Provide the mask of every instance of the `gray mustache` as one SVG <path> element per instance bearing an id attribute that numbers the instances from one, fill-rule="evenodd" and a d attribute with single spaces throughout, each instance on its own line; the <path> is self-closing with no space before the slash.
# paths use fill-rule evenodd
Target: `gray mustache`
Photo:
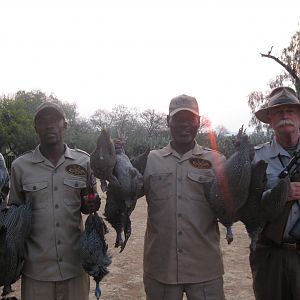
<path id="1" fill-rule="evenodd" d="M 294 122 L 291 120 L 281 120 L 274 126 L 277 128 L 281 126 L 287 125 L 291 125 L 295 127 L 296 126 L 295 122 Z"/>

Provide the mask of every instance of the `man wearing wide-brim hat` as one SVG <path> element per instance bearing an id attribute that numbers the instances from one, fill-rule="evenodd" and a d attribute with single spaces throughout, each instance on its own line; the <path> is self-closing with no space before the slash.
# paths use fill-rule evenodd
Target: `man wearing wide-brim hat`
<path id="1" fill-rule="evenodd" d="M 285 179 L 280 179 L 279 175 L 284 168 L 288 165 L 295 153 L 300 150 L 300 145 L 299 141 L 300 133 L 299 129 L 300 125 L 300 103 L 295 91 L 289 87 L 277 87 L 270 93 L 267 106 L 257 111 L 255 115 L 259 120 L 270 125 L 274 131 L 275 135 L 271 142 L 255 147 L 255 153 L 254 162 L 261 160 L 267 161 L 268 165 L 266 173 L 267 177 L 266 189 L 261 200 L 261 204 L 267 220 L 262 232 L 259 237 L 256 250 L 252 250 L 250 254 L 250 262 L 253 278 L 253 287 L 256 299 L 261 300 L 279 300 L 283 299 L 292 300 L 300 299 L 300 187 L 300 176 L 296 170 L 297 166 L 293 166 L 288 175 Z"/>

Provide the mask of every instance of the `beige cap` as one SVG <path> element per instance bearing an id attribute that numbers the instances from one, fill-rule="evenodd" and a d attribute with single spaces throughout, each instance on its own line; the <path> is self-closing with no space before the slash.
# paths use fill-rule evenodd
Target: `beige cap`
<path id="1" fill-rule="evenodd" d="M 197 101 L 194 97 L 192 97 L 184 94 L 173 98 L 170 103 L 169 106 L 169 116 L 171 117 L 180 111 L 185 110 L 189 111 L 198 116 L 199 116 L 199 109 Z"/>
<path id="2" fill-rule="evenodd" d="M 269 112 L 272 108 L 281 106 L 286 105 L 290 105 L 300 107 L 300 103 L 296 93 L 292 88 L 288 87 L 278 87 L 274 89 L 273 89 L 269 96 L 268 95 L 269 101 L 266 107 L 261 109 L 256 112 L 255 111 L 255 116 L 261 121 L 264 123 L 268 124 L 270 123 Z"/>
<path id="3" fill-rule="evenodd" d="M 44 102 L 38 106 L 36 111 L 35 114 L 34 119 L 35 121 L 37 117 L 40 112 L 46 109 L 52 109 L 56 111 L 61 115 L 64 120 L 66 119 L 65 114 L 62 108 L 57 104 L 53 102 L 47 101 L 48 102 Z"/>

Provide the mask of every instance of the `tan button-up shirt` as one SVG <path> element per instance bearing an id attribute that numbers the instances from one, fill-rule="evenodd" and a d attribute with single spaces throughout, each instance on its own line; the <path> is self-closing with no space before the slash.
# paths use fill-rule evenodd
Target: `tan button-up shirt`
<path id="1" fill-rule="evenodd" d="M 148 216 L 144 250 L 144 271 L 146 275 L 163 283 L 172 284 L 202 282 L 220 277 L 224 273 L 219 241 L 219 228 L 215 216 L 211 210 L 204 194 L 203 183 L 211 181 L 214 177 L 213 168 L 222 164 L 224 159 L 219 153 L 206 149 L 196 144 L 194 148 L 181 157 L 169 144 L 164 149 L 151 151 L 149 155 L 144 176 L 144 187 L 148 208 Z"/>
<path id="2" fill-rule="evenodd" d="M 80 234 L 82 230 L 82 221 L 80 209 L 81 203 L 81 190 L 86 187 L 87 170 L 89 170 L 89 155 L 81 150 L 74 150 L 67 147 L 64 154 L 60 159 L 56 167 L 40 153 L 39 146 L 34 150 L 22 155 L 13 162 L 11 172 L 11 187 L 8 204 L 22 204 L 26 200 L 32 201 L 32 226 L 30 236 L 27 242 L 25 262 L 23 273 L 32 278 L 37 280 L 48 281 L 59 281 L 78 276 L 84 273 L 80 263 L 79 249 Z"/>

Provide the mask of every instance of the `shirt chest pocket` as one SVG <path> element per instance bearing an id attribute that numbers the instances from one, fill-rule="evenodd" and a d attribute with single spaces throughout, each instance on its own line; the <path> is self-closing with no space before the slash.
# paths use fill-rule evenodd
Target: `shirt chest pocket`
<path id="1" fill-rule="evenodd" d="M 31 201 L 33 210 L 42 209 L 46 208 L 48 204 L 48 183 L 49 182 L 46 181 L 42 182 L 36 182 L 23 184 L 23 190 L 25 193 L 25 197 Z"/>
<path id="2" fill-rule="evenodd" d="M 187 174 L 187 185 L 186 189 L 190 192 L 186 194 L 190 196 L 188 197 L 193 200 L 205 200 L 205 197 L 204 192 L 206 188 L 208 189 L 214 178 L 214 174 L 212 170 L 202 170 L 204 171 L 197 172 L 189 171 Z"/>
<path id="3" fill-rule="evenodd" d="M 167 199 L 168 198 L 172 188 L 172 173 L 160 173 L 162 174 L 158 174 L 152 175 L 150 177 L 150 184 L 149 195 L 151 200 Z"/>
<path id="4" fill-rule="evenodd" d="M 82 180 L 72 179 L 64 179 L 64 196 L 63 198 L 66 205 L 71 206 L 80 206 L 81 204 L 81 190 L 87 187 L 86 182 Z"/>

